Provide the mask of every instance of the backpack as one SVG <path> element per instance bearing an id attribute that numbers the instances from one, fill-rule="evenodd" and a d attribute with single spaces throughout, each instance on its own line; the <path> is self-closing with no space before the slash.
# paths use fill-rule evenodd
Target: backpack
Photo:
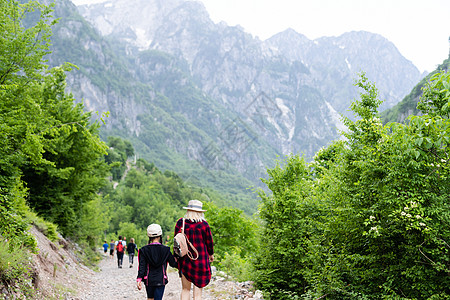
<path id="1" fill-rule="evenodd" d="M 123 243 L 122 241 L 118 241 L 118 243 L 116 247 L 117 252 L 121 252 L 120 253 L 124 252 L 124 248 Z"/>
<path id="2" fill-rule="evenodd" d="M 184 232 L 185 223 L 185 219 L 183 217 L 183 225 L 181 231 L 182 232 L 177 233 L 174 238 L 174 252 L 177 256 L 182 257 L 186 255 L 192 260 L 197 260 L 199 255 L 197 250 L 195 248 L 190 242 Z M 196 255 L 196 257 L 193 256 L 189 249 L 189 245 L 190 246 Z"/>

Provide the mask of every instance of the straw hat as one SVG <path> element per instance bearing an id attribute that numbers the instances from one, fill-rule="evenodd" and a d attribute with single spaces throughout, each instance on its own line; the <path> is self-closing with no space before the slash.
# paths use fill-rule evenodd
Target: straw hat
<path id="1" fill-rule="evenodd" d="M 207 210 L 203 210 L 202 207 L 202 202 L 198 200 L 190 200 L 187 207 L 183 207 L 183 209 L 194 211 L 200 212 L 204 212 Z"/>

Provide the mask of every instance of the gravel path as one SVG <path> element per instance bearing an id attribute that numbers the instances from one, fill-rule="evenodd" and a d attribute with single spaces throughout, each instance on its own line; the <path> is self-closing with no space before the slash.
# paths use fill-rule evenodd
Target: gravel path
<path id="1" fill-rule="evenodd" d="M 133 299 L 140 300 L 147 299 L 146 296 L 145 287 L 139 291 L 136 286 L 137 268 L 137 255 L 134 259 L 134 264 L 132 268 L 129 268 L 129 259 L 127 255 L 124 255 L 123 269 L 119 269 L 117 265 L 117 259 L 116 255 L 113 260 L 108 256 L 101 261 L 99 265 L 100 272 L 98 272 L 94 275 L 91 288 L 87 290 L 84 296 L 80 295 L 82 299 Z M 176 269 L 169 267 L 168 276 L 169 274 L 169 282 L 165 289 L 164 298 L 166 300 L 176 300 L 180 299 L 181 283 Z"/>
<path id="2" fill-rule="evenodd" d="M 83 300 L 100 299 L 131 299 L 142 300 L 146 299 L 145 287 L 139 291 L 136 285 L 137 269 L 138 265 L 136 255 L 134 261 L 134 266 L 129 269 L 129 259 L 126 254 L 124 257 L 123 268 L 119 269 L 117 265 L 117 259 L 116 255 L 113 260 L 109 256 L 104 258 L 99 264 L 100 271 L 95 273 L 83 290 L 82 294 L 79 293 L 77 299 Z M 253 293 L 249 293 L 245 284 L 241 284 L 226 280 L 219 276 L 213 276 L 209 285 L 203 289 L 202 300 L 248 299 L 261 299 L 260 297 L 253 298 Z M 164 296 L 164 300 L 180 300 L 181 282 L 177 270 L 169 266 L 168 269 L 169 282 L 166 286 Z"/>
<path id="3" fill-rule="evenodd" d="M 67 241 L 61 239 L 57 245 L 50 241 L 36 228 L 32 227 L 31 231 L 37 239 L 39 253 L 34 255 L 34 269 L 38 275 L 36 282 L 38 286 L 36 299 L 94 300 L 101 299 L 130 299 L 143 300 L 147 298 L 145 288 L 139 291 L 136 285 L 137 269 L 138 265 L 136 256 L 133 268 L 129 268 L 129 257 L 125 255 L 122 269 L 118 268 L 116 255 L 113 260 L 109 256 L 104 256 L 103 260 L 98 264 L 98 271 L 94 271 L 81 264 L 73 252 L 69 250 Z M 211 282 L 203 290 L 202 300 L 217 300 L 240 299 L 245 300 L 262 299 L 261 291 L 254 291 L 252 282 L 241 282 L 227 281 L 223 272 L 214 272 Z M 177 270 L 169 267 L 168 271 L 169 281 L 165 289 L 164 300 L 180 300 L 181 282 Z M 99 248 L 100 252 L 103 256 L 103 251 Z"/>

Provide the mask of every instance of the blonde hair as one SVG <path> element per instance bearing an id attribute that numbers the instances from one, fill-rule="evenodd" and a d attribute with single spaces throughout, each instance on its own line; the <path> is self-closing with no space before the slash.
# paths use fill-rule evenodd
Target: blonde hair
<path id="1" fill-rule="evenodd" d="M 204 212 L 200 212 L 191 210 L 187 210 L 185 215 L 184 218 L 192 221 L 193 222 L 199 222 L 206 221 L 204 214 Z"/>
<path id="2" fill-rule="evenodd" d="M 134 238 L 131 238 L 130 242 L 131 240 L 131 243 L 133 243 L 135 242 Z"/>

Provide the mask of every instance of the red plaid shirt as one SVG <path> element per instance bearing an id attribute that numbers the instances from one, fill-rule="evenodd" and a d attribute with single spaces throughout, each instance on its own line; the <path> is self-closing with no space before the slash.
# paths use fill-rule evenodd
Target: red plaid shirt
<path id="1" fill-rule="evenodd" d="M 199 256 L 197 260 L 191 260 L 187 255 L 181 258 L 178 258 L 178 269 L 185 277 L 197 287 L 202 288 L 206 286 L 210 282 L 211 276 L 211 268 L 209 258 L 214 253 L 213 248 L 213 241 L 211 231 L 209 225 L 206 221 L 198 222 L 193 222 L 186 219 L 185 222 L 185 233 L 192 245 L 197 249 Z M 175 228 L 175 235 L 181 231 L 183 221 L 181 217 L 177 222 Z M 196 255 L 191 251 L 194 256 Z"/>

